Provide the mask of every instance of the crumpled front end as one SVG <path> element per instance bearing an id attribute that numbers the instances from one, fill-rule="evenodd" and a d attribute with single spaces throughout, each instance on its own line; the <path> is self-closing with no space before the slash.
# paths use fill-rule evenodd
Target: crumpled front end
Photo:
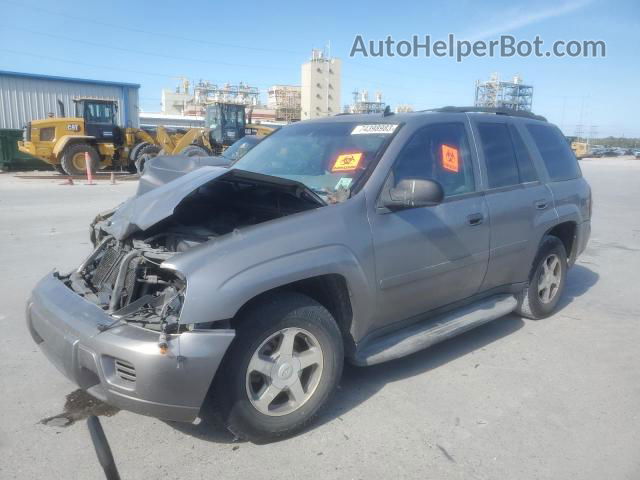
<path id="1" fill-rule="evenodd" d="M 35 288 L 27 304 L 27 324 L 34 340 L 49 359 L 65 376 L 97 398 L 113 406 L 146 415 L 177 421 L 191 421 L 196 418 L 217 369 L 234 336 L 234 330 L 187 330 L 168 335 L 165 349 L 158 348 L 161 333 L 131 323 L 119 322 L 109 312 L 79 295 L 69 287 L 69 278 L 53 273 L 43 278 Z"/>

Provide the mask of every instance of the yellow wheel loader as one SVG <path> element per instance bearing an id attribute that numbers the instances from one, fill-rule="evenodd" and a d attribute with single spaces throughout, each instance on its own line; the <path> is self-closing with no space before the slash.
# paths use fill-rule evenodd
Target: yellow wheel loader
<path id="1" fill-rule="evenodd" d="M 170 132 L 161 125 L 152 132 L 136 128 L 122 128 L 116 124 L 117 102 L 90 98 L 75 99 L 76 117 L 65 117 L 64 110 L 60 102 L 61 117 L 31 121 L 25 129 L 23 141 L 18 142 L 19 150 L 39 158 L 55 167 L 58 171 L 71 175 L 80 175 L 86 173 L 86 153 L 92 171 L 108 167 L 116 167 L 141 172 L 147 160 L 157 155 L 176 155 L 199 156 L 218 155 L 228 146 L 243 136 L 248 131 L 262 135 L 268 134 L 274 129 L 246 124 L 244 105 L 220 103 L 208 106 L 206 120 L 208 128 L 192 128 L 185 132 Z"/>
<path id="2" fill-rule="evenodd" d="M 72 175 L 84 174 L 86 170 L 85 154 L 88 154 L 90 166 L 93 171 L 110 166 L 133 170 L 136 163 L 142 158 L 147 159 L 162 152 L 167 155 L 182 153 L 189 154 L 188 147 L 197 147 L 199 154 L 212 152 L 207 129 L 194 128 L 184 133 L 170 133 L 163 127 L 158 127 L 154 135 L 142 129 L 119 127 L 116 122 L 117 106 L 116 101 L 86 98 L 74 99 L 77 114 L 73 117 L 66 117 L 61 104 L 61 117 L 54 117 L 30 122 L 25 129 L 23 141 L 18 142 L 19 150 L 39 158 L 55 167 L 58 171 Z"/>

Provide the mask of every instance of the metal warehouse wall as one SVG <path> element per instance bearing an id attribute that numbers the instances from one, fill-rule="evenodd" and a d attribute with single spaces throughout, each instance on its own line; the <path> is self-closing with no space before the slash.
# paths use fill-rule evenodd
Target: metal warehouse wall
<path id="1" fill-rule="evenodd" d="M 51 112 L 58 116 L 58 99 L 64 103 L 66 116 L 75 116 L 74 98 L 81 97 L 91 97 L 114 100 L 118 101 L 119 126 L 135 127 L 139 125 L 138 112 L 138 93 L 139 85 L 96 81 L 5 72 L 0 71 L 0 129 L 22 129 L 28 121 L 39 119 L 44 119 Z"/>

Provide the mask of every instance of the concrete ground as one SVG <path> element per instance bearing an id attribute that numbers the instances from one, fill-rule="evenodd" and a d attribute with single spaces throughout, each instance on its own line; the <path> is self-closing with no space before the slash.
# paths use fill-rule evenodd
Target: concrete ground
<path id="1" fill-rule="evenodd" d="M 72 422 L 90 410 L 100 413 L 123 479 L 164 478 L 178 479 L 315 478 L 358 479 L 385 478 L 484 479 L 640 479 L 640 280 L 640 161 L 619 158 L 584 160 L 580 165 L 594 192 L 593 236 L 588 249 L 569 274 L 567 290 L 557 314 L 542 321 L 527 321 L 511 315 L 410 357 L 371 368 L 347 367 L 336 396 L 313 427 L 295 438 L 268 445 L 235 442 L 229 434 L 208 424 L 192 425 L 173 424 L 93 404 L 76 390 L 40 353 L 25 328 L 23 309 L 31 288 L 49 269 L 75 267 L 90 250 L 87 226 L 95 213 L 118 203 L 134 191 L 135 183 L 62 186 L 55 180 L 17 180 L 9 174 L 0 175 L 0 387 L 0 479 L 21 478 L 98 479 L 102 477 L 84 421 Z"/>

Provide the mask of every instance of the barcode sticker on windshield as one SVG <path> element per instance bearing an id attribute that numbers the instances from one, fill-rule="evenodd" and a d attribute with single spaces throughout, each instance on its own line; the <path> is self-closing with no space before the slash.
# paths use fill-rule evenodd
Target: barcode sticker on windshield
<path id="1" fill-rule="evenodd" d="M 366 124 L 362 125 L 358 125 L 353 129 L 351 133 L 352 135 L 365 134 L 389 134 L 393 133 L 398 126 L 398 124 Z"/>

